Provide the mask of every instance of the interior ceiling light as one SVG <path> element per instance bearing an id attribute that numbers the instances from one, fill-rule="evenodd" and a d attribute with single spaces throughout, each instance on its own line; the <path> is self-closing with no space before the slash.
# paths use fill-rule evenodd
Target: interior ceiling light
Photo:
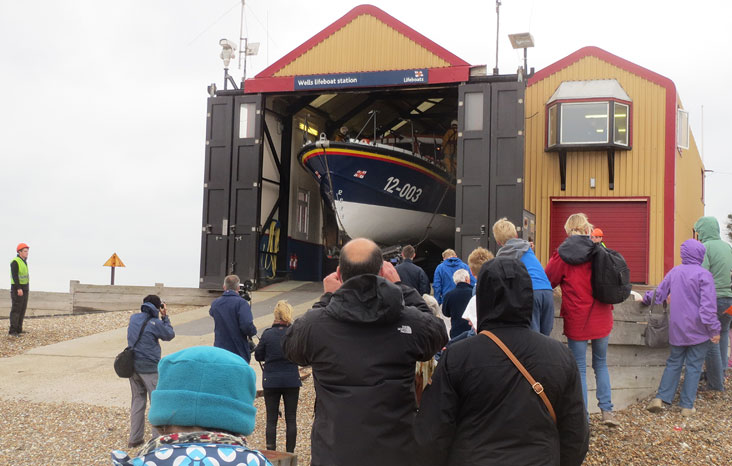
<path id="1" fill-rule="evenodd" d="M 593 115 L 585 115 L 585 118 L 589 119 L 592 118 L 607 118 L 608 115 L 606 114 L 597 114 Z"/>
<path id="2" fill-rule="evenodd" d="M 316 136 L 320 135 L 317 129 L 310 126 L 306 127 L 307 126 L 303 123 L 299 123 L 299 129 L 303 131 L 308 131 L 306 132 L 312 135 Z"/>
<path id="3" fill-rule="evenodd" d="M 323 94 L 316 98 L 310 105 L 313 107 L 318 108 L 326 103 L 336 96 L 338 94 Z"/>
<path id="4" fill-rule="evenodd" d="M 403 126 L 407 123 L 407 120 L 402 120 L 394 126 L 392 127 L 390 131 L 394 132 Z"/>

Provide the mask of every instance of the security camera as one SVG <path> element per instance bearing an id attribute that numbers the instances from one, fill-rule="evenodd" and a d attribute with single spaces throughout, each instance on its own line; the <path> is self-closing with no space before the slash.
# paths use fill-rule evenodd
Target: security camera
<path id="1" fill-rule="evenodd" d="M 221 51 L 220 58 L 224 61 L 224 65 L 227 69 L 231 59 L 235 58 L 236 54 L 236 50 L 237 48 L 235 43 L 226 39 L 221 39 L 219 42 L 222 48 L 222 53 Z"/>

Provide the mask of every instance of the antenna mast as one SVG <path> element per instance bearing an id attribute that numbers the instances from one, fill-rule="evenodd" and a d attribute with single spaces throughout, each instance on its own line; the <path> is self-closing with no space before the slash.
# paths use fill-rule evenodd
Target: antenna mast
<path id="1" fill-rule="evenodd" d="M 499 29 L 500 21 L 499 16 L 500 12 L 501 0 L 496 0 L 496 17 L 497 21 L 496 30 L 496 62 L 493 71 L 494 76 L 499 74 L 498 66 L 499 44 Z"/>
<path id="2" fill-rule="evenodd" d="M 240 28 L 240 38 L 239 47 L 240 51 L 239 58 L 238 68 L 242 70 L 242 55 L 244 55 L 244 70 L 246 67 L 246 58 L 245 54 L 246 50 L 246 38 L 243 37 L 244 14 L 245 6 L 245 0 L 241 0 Z M 245 44 L 245 47 L 242 47 L 242 40 Z"/>

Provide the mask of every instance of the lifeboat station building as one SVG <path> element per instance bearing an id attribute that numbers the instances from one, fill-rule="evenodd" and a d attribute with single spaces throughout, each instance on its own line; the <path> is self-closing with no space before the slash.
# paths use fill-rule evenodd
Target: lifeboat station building
<path id="1" fill-rule="evenodd" d="M 200 286 L 219 289 L 225 275 L 234 273 L 259 285 L 284 277 L 317 281 L 335 268 L 334 255 L 344 240 L 337 182 L 368 182 L 375 191 L 362 202 L 382 198 L 382 208 L 414 203 L 400 223 L 366 207 L 359 226 L 382 235 L 384 249 L 425 240 L 419 255 L 437 257 L 444 248 L 453 247 L 464 260 L 477 245 L 496 250 L 490 227 L 498 218 L 507 217 L 517 225 L 522 236 L 533 241 L 542 264 L 564 238 L 563 225 L 569 213 L 584 212 L 604 232 L 605 244 L 626 256 L 635 283 L 658 283 L 666 271 L 679 261 L 679 243 L 692 236 L 692 225 L 703 212 L 703 167 L 675 88 L 670 80 L 598 48 L 586 47 L 527 78 L 520 75 L 487 75 L 485 66 L 473 66 L 379 8 L 364 4 L 352 10 L 236 89 L 208 89 Z M 324 155 L 322 171 L 307 165 L 303 146 L 324 147 L 322 140 L 333 141 L 342 127 L 361 144 L 352 173 L 338 174 L 326 163 L 335 159 Z M 401 170 L 408 166 L 435 179 L 435 184 L 398 189 L 388 167 Z M 456 166 L 450 171 L 440 162 L 443 138 L 456 119 Z M 388 142 L 415 156 L 413 160 L 375 150 Z M 440 193 L 434 206 L 417 205 L 429 191 Z M 417 221 L 418 235 L 395 229 Z M 449 225 L 447 238 L 436 235 L 443 225 Z M 382 161 L 386 170 L 372 164 Z"/>

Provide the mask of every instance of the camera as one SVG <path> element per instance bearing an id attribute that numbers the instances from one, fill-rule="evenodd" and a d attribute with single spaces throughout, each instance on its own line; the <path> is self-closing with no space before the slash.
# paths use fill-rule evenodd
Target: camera
<path id="1" fill-rule="evenodd" d="M 254 286 L 253 282 L 251 280 L 247 280 L 242 283 L 240 283 L 239 288 L 238 294 L 244 299 L 250 303 L 252 299 L 250 292 L 253 290 Z"/>

